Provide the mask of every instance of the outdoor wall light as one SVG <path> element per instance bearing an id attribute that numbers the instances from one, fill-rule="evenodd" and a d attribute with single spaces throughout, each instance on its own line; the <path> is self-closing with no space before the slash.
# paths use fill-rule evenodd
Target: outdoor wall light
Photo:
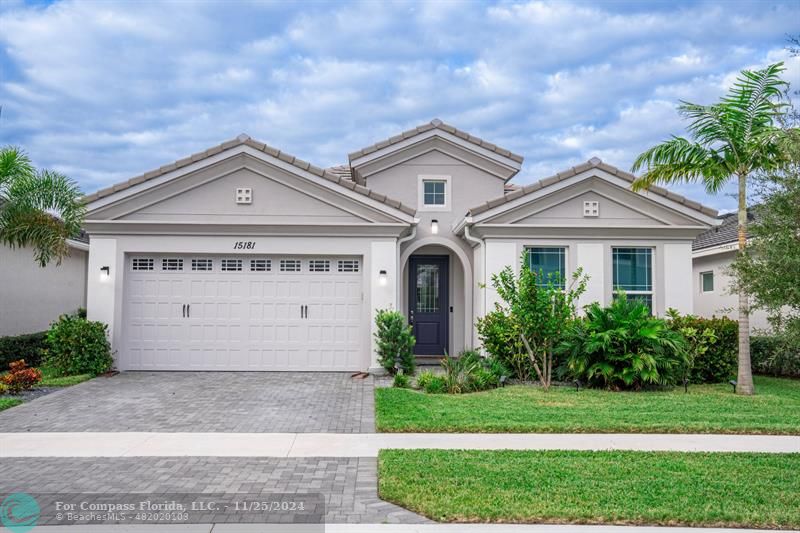
<path id="1" fill-rule="evenodd" d="M 387 276 L 387 271 L 385 270 L 380 270 L 379 272 L 379 276 L 378 280 L 380 286 L 386 286 L 388 281 Z"/>
<path id="2" fill-rule="evenodd" d="M 431 222 L 431 233 L 434 234 L 438 234 L 439 228 L 438 220 L 434 218 Z"/>
<path id="3" fill-rule="evenodd" d="M 110 267 L 108 266 L 105 266 L 101 267 L 100 281 L 104 282 L 109 280 L 110 276 Z"/>

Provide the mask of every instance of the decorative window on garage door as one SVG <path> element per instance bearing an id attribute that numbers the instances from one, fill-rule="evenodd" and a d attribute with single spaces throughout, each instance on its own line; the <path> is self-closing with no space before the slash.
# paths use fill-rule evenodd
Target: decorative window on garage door
<path id="1" fill-rule="evenodd" d="M 137 271 L 150 271 L 154 270 L 154 258 L 132 258 L 132 270 Z"/>
<path id="2" fill-rule="evenodd" d="M 338 272 L 347 273 L 354 273 L 359 272 L 359 260 L 355 259 L 356 260 L 338 260 Z"/>
<path id="3" fill-rule="evenodd" d="M 242 271 L 242 259 L 221 259 L 221 271 Z"/>
<path id="4" fill-rule="evenodd" d="M 250 271 L 255 272 L 265 272 L 271 271 L 271 260 L 267 259 L 250 259 Z"/>
<path id="5" fill-rule="evenodd" d="M 301 261 L 296 259 L 281 259 L 280 262 L 280 272 L 301 272 Z"/>
<path id="6" fill-rule="evenodd" d="M 183 271 L 183 259 L 179 258 L 163 258 L 162 261 L 162 271 Z"/>
<path id="7" fill-rule="evenodd" d="M 210 259 L 191 259 L 191 271 L 211 271 L 213 267 L 213 261 Z"/>
<path id="8" fill-rule="evenodd" d="M 330 260 L 309 260 L 308 270 L 312 272 L 330 272 Z"/>

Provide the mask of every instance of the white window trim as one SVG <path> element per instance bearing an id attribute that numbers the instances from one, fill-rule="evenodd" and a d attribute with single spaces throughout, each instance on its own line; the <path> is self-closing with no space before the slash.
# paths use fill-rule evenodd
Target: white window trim
<path id="1" fill-rule="evenodd" d="M 452 208 L 452 197 L 451 176 L 447 175 L 418 175 L 418 211 L 435 212 L 449 212 Z M 445 181 L 445 203 L 442 205 L 426 205 L 424 202 L 424 181 Z"/>
<path id="2" fill-rule="evenodd" d="M 705 294 L 710 294 L 715 292 L 713 287 L 710 291 L 704 290 L 703 276 L 707 274 L 711 274 L 712 278 L 712 285 L 716 286 L 715 285 L 714 272 L 713 270 L 706 271 L 700 272 L 700 293 Z"/>

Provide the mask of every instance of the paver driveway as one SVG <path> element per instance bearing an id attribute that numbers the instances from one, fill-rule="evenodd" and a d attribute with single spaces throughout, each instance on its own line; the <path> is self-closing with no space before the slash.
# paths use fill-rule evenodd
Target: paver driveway
<path id="1" fill-rule="evenodd" d="M 373 378 L 353 379 L 346 373 L 234 372 L 127 372 L 111 377 L 103 377 L 54 393 L 0 413 L 0 432 L 78 432 L 82 431 L 129 432 L 329 432 L 345 433 L 374 432 L 374 413 Z"/>

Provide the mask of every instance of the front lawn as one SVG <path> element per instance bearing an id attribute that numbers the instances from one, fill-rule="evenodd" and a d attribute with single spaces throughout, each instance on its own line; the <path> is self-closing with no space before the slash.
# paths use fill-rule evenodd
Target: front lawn
<path id="1" fill-rule="evenodd" d="M 732 395 L 730 384 L 690 385 L 688 395 L 681 389 L 659 392 L 610 392 L 601 390 L 558 388 L 545 392 L 540 387 L 524 386 L 511 386 L 484 392 L 463 395 L 427 394 L 405 389 L 385 388 L 376 389 L 376 413 L 378 430 L 388 432 L 538 432 L 559 433 L 582 432 L 707 433 L 800 434 L 800 381 L 758 376 L 755 380 L 757 395 L 750 397 Z"/>
<path id="2" fill-rule="evenodd" d="M 22 403 L 22 400 L 15 398 L 6 398 L 0 397 L 0 411 L 13 407 Z"/>
<path id="3" fill-rule="evenodd" d="M 88 380 L 94 377 L 90 374 L 84 374 L 65 376 L 61 376 L 51 368 L 45 367 L 41 367 L 40 369 L 42 373 L 42 381 L 35 386 L 40 387 L 68 387 Z"/>
<path id="4" fill-rule="evenodd" d="M 382 450 L 379 456 L 379 494 L 381 498 L 436 520 L 455 522 L 515 522 L 644 524 L 768 528 L 800 528 L 800 454 L 638 452 L 427 450 Z"/>

